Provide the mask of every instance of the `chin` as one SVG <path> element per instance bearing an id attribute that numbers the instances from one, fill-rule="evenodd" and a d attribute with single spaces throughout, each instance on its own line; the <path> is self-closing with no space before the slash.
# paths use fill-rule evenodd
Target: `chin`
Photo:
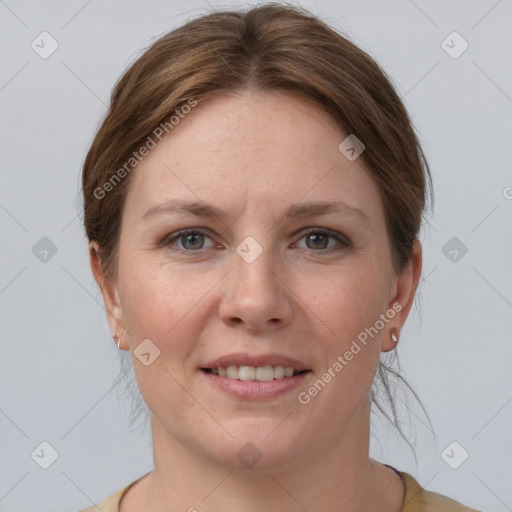
<path id="1" fill-rule="evenodd" d="M 305 441 L 298 431 L 291 432 L 285 426 L 283 420 L 285 416 L 277 420 L 273 418 L 265 418 L 261 421 L 251 420 L 250 426 L 240 420 L 236 426 L 232 424 L 226 425 L 226 428 L 233 436 L 226 435 L 215 443 L 213 457 L 219 462 L 227 466 L 230 470 L 238 472 L 266 473 L 279 467 L 290 463 L 301 450 L 301 443 Z"/>

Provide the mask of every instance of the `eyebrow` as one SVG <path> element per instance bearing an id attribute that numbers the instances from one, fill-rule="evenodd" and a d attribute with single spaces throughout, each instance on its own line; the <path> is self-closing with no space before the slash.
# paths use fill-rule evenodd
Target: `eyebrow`
<path id="1" fill-rule="evenodd" d="M 287 208 L 281 217 L 296 218 L 311 216 L 316 216 L 333 213 L 339 213 L 358 217 L 369 225 L 370 220 L 367 214 L 358 208 L 341 201 L 323 201 L 319 202 L 311 202 L 295 204 Z M 188 213 L 200 217 L 208 218 L 215 217 L 220 219 L 224 219 L 229 216 L 229 212 L 224 212 L 212 205 L 203 202 L 193 201 L 176 200 L 172 199 L 163 202 L 152 207 L 141 217 L 141 221 L 158 214 Z"/>

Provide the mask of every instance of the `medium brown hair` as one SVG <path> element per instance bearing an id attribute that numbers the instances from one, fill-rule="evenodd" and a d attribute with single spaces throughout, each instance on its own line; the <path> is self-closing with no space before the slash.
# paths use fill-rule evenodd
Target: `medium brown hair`
<path id="1" fill-rule="evenodd" d="M 99 260 L 105 277 L 114 280 L 118 274 L 116 265 L 122 212 L 130 177 L 129 171 L 110 188 L 107 184 L 132 157 L 162 123 L 166 123 L 176 110 L 193 98 L 198 103 L 215 94 L 270 90 L 289 91 L 313 102 L 330 115 L 347 134 L 355 134 L 366 146 L 359 158 L 378 186 L 382 196 L 393 266 L 396 273 L 403 272 L 410 260 L 414 240 L 419 233 L 427 195 L 427 186 L 432 187 L 429 167 L 405 107 L 386 74 L 371 57 L 317 17 L 302 8 L 273 2 L 247 10 L 214 11 L 196 18 L 156 40 L 123 74 L 113 89 L 110 106 L 86 156 L 82 177 L 85 232 L 90 242 L 97 242 Z M 386 371 L 405 381 L 398 373 L 380 362 L 377 375 L 392 406 L 395 425 L 403 436 L 396 417 L 395 406 L 386 376 Z M 387 418 L 376 397 L 372 389 L 372 401 Z M 100 199 L 97 191 L 109 189 Z"/>

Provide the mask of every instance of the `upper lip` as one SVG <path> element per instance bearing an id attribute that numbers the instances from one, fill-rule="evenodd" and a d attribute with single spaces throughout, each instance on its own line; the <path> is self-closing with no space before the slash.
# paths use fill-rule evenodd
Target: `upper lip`
<path id="1" fill-rule="evenodd" d="M 275 353 L 258 355 L 251 355 L 247 353 L 234 353 L 232 354 L 224 355 L 209 362 L 201 368 L 211 368 L 226 367 L 230 365 L 241 366 L 249 366 L 256 367 L 269 365 L 274 366 L 278 366 L 291 367 L 298 371 L 309 370 L 308 365 L 298 360 Z"/>

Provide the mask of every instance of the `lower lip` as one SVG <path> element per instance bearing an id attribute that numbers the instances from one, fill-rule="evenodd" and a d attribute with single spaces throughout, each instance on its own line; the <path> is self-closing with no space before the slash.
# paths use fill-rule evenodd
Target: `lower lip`
<path id="1" fill-rule="evenodd" d="M 223 391 L 236 397 L 248 399 L 261 399 L 274 397 L 289 391 L 299 386 L 310 373 L 309 371 L 295 376 L 271 380 L 273 381 L 244 381 L 236 379 L 232 379 L 199 370 L 201 374 L 208 378 L 211 383 L 218 387 Z"/>

